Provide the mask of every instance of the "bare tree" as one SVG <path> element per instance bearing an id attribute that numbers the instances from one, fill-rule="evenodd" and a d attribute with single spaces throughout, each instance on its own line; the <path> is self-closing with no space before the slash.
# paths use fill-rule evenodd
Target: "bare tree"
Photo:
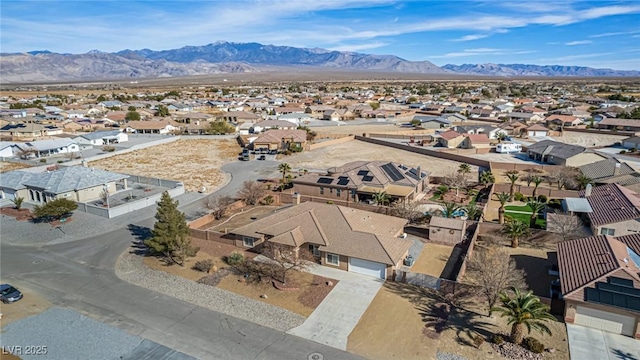
<path id="1" fill-rule="evenodd" d="M 566 241 L 586 236 L 586 232 L 584 230 L 584 226 L 580 218 L 574 215 L 552 213 L 547 215 L 547 231 L 557 234 L 561 241 Z"/>
<path id="2" fill-rule="evenodd" d="M 392 205 L 389 215 L 398 217 L 406 219 L 411 223 L 418 223 L 426 221 L 426 217 L 423 211 L 419 211 L 419 204 L 416 202 L 397 202 Z"/>
<path id="3" fill-rule="evenodd" d="M 459 196 L 459 189 L 468 187 L 468 180 L 464 173 L 453 173 L 443 178 L 443 183 L 450 188 L 454 188 L 456 191 L 456 196 Z"/>
<path id="4" fill-rule="evenodd" d="M 242 200 L 249 205 L 255 205 L 264 195 L 266 191 L 265 185 L 259 182 L 247 180 L 243 184 L 241 188 L 237 194 L 237 197 Z"/>
<path id="5" fill-rule="evenodd" d="M 492 310 L 499 299 L 500 292 L 504 291 L 513 286 L 520 289 L 526 289 L 525 272 L 521 269 L 517 269 L 514 261 L 505 249 L 495 248 L 488 248 L 474 252 L 473 257 L 467 262 L 468 276 L 471 283 L 479 288 L 481 293 L 485 297 L 489 309 L 488 316 L 492 316 Z"/>
<path id="6" fill-rule="evenodd" d="M 305 248 L 296 248 L 291 246 L 268 242 L 264 247 L 262 253 L 270 258 L 274 261 L 278 268 L 282 284 L 286 283 L 286 275 L 292 270 L 303 270 L 313 263 L 314 259 L 310 251 Z"/>
<path id="7" fill-rule="evenodd" d="M 228 206 L 235 202 L 232 197 L 228 196 L 210 196 L 205 200 L 205 204 L 208 209 L 212 210 L 211 214 L 213 215 L 216 220 L 218 220 L 226 216 L 230 207 Z"/>
<path id="8" fill-rule="evenodd" d="M 551 171 L 547 177 L 549 184 L 555 184 L 559 190 L 566 189 L 572 189 L 577 187 L 576 176 L 580 173 L 574 168 L 565 166 L 563 167 L 557 168 Z"/>

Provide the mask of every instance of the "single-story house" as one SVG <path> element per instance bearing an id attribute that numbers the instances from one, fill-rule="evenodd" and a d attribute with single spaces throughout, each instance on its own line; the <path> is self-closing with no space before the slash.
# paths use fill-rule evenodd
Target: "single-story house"
<path id="1" fill-rule="evenodd" d="M 602 184 L 615 183 L 636 192 L 640 192 L 640 174 L 625 162 L 621 162 L 615 158 L 612 158 L 581 166 L 579 168 L 583 175 L 593 180 L 594 183 L 598 185 Z"/>
<path id="2" fill-rule="evenodd" d="M 640 119 L 630 119 L 610 118 L 606 118 L 598 122 L 597 127 L 601 129 L 620 130 L 625 131 L 629 131 L 640 132 Z"/>
<path id="3" fill-rule="evenodd" d="M 252 143 L 254 149 L 283 150 L 289 149 L 292 146 L 296 146 L 305 149 L 307 146 L 307 132 L 304 130 L 288 130 L 272 129 L 260 134 Z"/>
<path id="4" fill-rule="evenodd" d="M 98 131 L 90 133 L 83 134 L 78 136 L 73 139 L 80 145 L 92 145 L 97 146 L 117 143 L 128 142 L 128 134 L 119 130 L 110 130 L 108 131 Z"/>
<path id="5" fill-rule="evenodd" d="M 63 139 L 42 140 L 15 144 L 19 154 L 20 153 L 26 154 L 29 153 L 30 157 L 44 157 L 59 154 L 72 153 L 80 151 L 79 145 L 76 141 L 66 138 Z"/>
<path id="6" fill-rule="evenodd" d="M 457 148 L 462 142 L 465 139 L 463 135 L 453 130 L 449 130 L 440 134 L 440 137 L 437 138 L 437 146 L 445 147 L 450 148 Z"/>
<path id="7" fill-rule="evenodd" d="M 621 144 L 624 148 L 629 149 L 635 148 L 636 149 L 640 149 L 640 136 L 634 136 L 625 139 L 621 141 Z"/>
<path id="8" fill-rule="evenodd" d="M 640 234 L 634 234 L 617 238 L 603 235 L 561 242 L 558 245 L 558 265 L 562 298 L 565 302 L 564 317 L 565 322 L 640 339 Z"/>
<path id="9" fill-rule="evenodd" d="M 548 135 L 549 129 L 539 124 L 535 124 L 528 127 L 527 128 L 527 136 L 530 137 L 545 137 Z"/>
<path id="10" fill-rule="evenodd" d="M 236 245 L 248 248 L 259 248 L 270 243 L 292 247 L 296 250 L 307 249 L 322 265 L 383 279 L 392 279 L 406 257 L 413 242 L 400 237 L 408 220 L 336 205 L 312 202 L 306 202 L 288 208 L 271 215 L 230 231 L 235 237 Z"/>
<path id="11" fill-rule="evenodd" d="M 466 221 L 459 219 L 434 216 L 431 219 L 429 225 L 429 241 L 436 243 L 453 246 L 464 241 L 466 229 Z"/>
<path id="12" fill-rule="evenodd" d="M 549 115 L 545 120 L 547 125 L 553 124 L 562 128 L 567 127 L 574 127 L 582 124 L 583 120 L 575 116 L 567 115 Z"/>
<path id="13" fill-rule="evenodd" d="M 131 121 L 127 123 L 126 131 L 130 133 L 155 134 L 168 134 L 174 131 L 179 130 L 181 125 L 172 120 L 164 120 L 162 121 Z"/>
<path id="14" fill-rule="evenodd" d="M 14 142 L 6 142 L 2 141 L 1 143 L 0 141 L 0 158 L 9 158 L 14 156 L 15 155 L 16 147 Z"/>
<path id="15" fill-rule="evenodd" d="M 464 126 L 454 126 L 452 129 L 461 134 L 486 134 L 489 139 L 497 139 L 497 134 L 504 131 L 496 126 L 474 125 L 466 125 Z"/>
<path id="16" fill-rule="evenodd" d="M 588 214 L 589 221 L 591 228 L 593 234 L 601 235 L 618 236 L 626 235 L 640 232 L 640 201 L 639 194 L 616 183 L 611 183 L 593 187 L 589 191 L 585 190 L 579 193 L 580 197 L 587 199 L 593 211 Z"/>
<path id="17" fill-rule="evenodd" d="M 0 128 L 0 135 L 9 136 L 13 138 L 35 138 L 39 137 L 59 134 L 63 131 L 55 127 L 46 127 L 43 125 L 35 123 L 13 123 L 13 122 Z"/>
<path id="18" fill-rule="evenodd" d="M 491 147 L 490 140 L 487 134 L 482 133 L 480 134 L 463 134 L 464 138 L 460 145 L 461 148 L 470 149 L 488 149 Z"/>
<path id="19" fill-rule="evenodd" d="M 88 202 L 100 199 L 105 189 L 112 194 L 116 192 L 116 185 L 118 181 L 125 190 L 129 176 L 122 174 L 80 166 L 61 167 L 56 170 L 39 173 L 20 171 L 4 172 L 0 186 L 0 194 L 2 198 L 13 199 L 20 196 L 30 203 L 41 204 L 59 198 L 65 198 L 77 202 Z"/>
<path id="20" fill-rule="evenodd" d="M 557 165 L 578 167 L 583 165 L 597 162 L 605 159 L 605 156 L 601 155 L 581 146 L 567 144 L 550 140 L 544 140 L 527 146 L 528 157 L 544 163 L 548 163 Z"/>
<path id="21" fill-rule="evenodd" d="M 340 113 L 335 109 L 324 110 L 322 117 L 323 120 L 335 121 L 339 121 L 341 118 Z"/>
<path id="22" fill-rule="evenodd" d="M 222 114 L 218 116 L 218 120 L 223 121 L 240 124 L 244 122 L 253 122 L 260 121 L 261 117 L 253 113 L 245 111 L 231 111 Z"/>
<path id="23" fill-rule="evenodd" d="M 412 118 L 412 122 L 416 120 L 420 121 L 420 127 L 428 129 L 436 129 L 445 128 L 450 127 L 451 121 L 441 116 L 432 116 L 420 115 L 416 115 Z"/>
<path id="24" fill-rule="evenodd" d="M 293 130 L 297 129 L 297 125 L 291 122 L 283 120 L 266 120 L 255 123 L 250 129 L 248 133 L 259 133 L 271 129 Z"/>
<path id="25" fill-rule="evenodd" d="M 419 167 L 413 167 L 397 163 L 381 161 L 354 161 L 339 167 L 329 168 L 326 174 L 310 173 L 292 179 L 294 190 L 299 194 L 331 200 L 338 200 L 346 202 L 373 202 L 374 195 L 379 192 L 386 192 L 391 201 L 412 201 L 423 191 L 428 183 L 429 172 L 423 171 Z"/>

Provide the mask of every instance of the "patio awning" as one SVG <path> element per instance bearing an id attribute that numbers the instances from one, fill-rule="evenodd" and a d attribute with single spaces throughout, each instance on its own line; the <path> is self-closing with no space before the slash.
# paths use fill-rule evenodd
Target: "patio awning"
<path id="1" fill-rule="evenodd" d="M 589 213 L 594 212 L 586 198 L 566 198 L 564 199 L 566 206 L 566 210 L 570 212 Z"/>
<path id="2" fill-rule="evenodd" d="M 370 186 L 363 186 L 358 189 L 359 192 L 369 193 L 373 194 L 378 192 L 385 191 L 388 195 L 392 196 L 401 197 L 406 197 L 416 190 L 412 187 L 396 185 L 391 184 L 386 187 L 386 188 Z"/>

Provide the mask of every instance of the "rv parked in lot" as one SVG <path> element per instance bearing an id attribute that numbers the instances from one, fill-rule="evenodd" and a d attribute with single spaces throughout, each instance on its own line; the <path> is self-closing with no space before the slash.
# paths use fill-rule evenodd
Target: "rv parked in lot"
<path id="1" fill-rule="evenodd" d="M 517 153 L 522 151 L 522 145 L 520 144 L 508 142 L 503 142 L 505 143 L 501 143 L 497 144 L 496 148 L 496 152 L 499 153 Z"/>

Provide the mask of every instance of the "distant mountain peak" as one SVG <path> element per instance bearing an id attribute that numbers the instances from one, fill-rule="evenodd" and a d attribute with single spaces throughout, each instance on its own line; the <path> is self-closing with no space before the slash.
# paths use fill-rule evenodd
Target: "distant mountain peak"
<path id="1" fill-rule="evenodd" d="M 85 54 L 101 54 L 106 53 L 102 51 L 97 49 L 94 49 L 89 51 Z"/>
<path id="2" fill-rule="evenodd" d="M 599 69 L 581 66 L 545 65 L 519 64 L 503 64 L 486 63 L 482 64 L 467 64 L 457 65 L 449 64 L 442 66 L 442 68 L 459 74 L 493 76 L 543 76 L 554 77 L 558 76 L 581 77 L 621 77 L 640 76 L 640 71 L 624 71 L 608 69 Z"/>

